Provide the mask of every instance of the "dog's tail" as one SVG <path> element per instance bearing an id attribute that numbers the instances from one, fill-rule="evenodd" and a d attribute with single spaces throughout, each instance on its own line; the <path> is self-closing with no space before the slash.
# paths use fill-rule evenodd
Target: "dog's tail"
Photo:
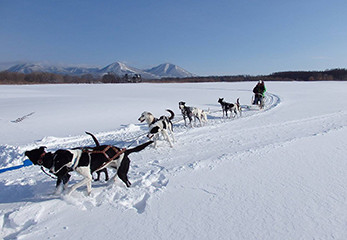
<path id="1" fill-rule="evenodd" d="M 207 122 L 207 112 L 204 110 L 202 110 L 202 116 L 204 121 Z M 208 112 L 209 114 L 209 110 L 208 108 Z"/>
<path id="2" fill-rule="evenodd" d="M 239 98 L 237 98 L 236 103 L 236 104 L 239 109 L 240 105 Z"/>
<path id="3" fill-rule="evenodd" d="M 126 155 L 130 154 L 134 152 L 138 152 L 142 150 L 152 143 L 153 143 L 153 141 L 149 141 L 133 148 L 129 149 L 128 148 L 125 152 Z"/>
<path id="4" fill-rule="evenodd" d="M 241 109 L 241 104 L 240 106 L 239 98 L 237 98 L 236 104 L 239 110 Z"/>
<path id="5" fill-rule="evenodd" d="M 169 112 L 171 116 L 170 115 L 169 120 L 172 120 L 173 119 L 175 115 L 173 111 L 169 109 L 167 109 L 165 110 Z"/>
<path id="6" fill-rule="evenodd" d="M 92 133 L 86 132 L 85 133 L 89 135 L 93 138 L 93 139 L 96 145 L 96 146 L 100 146 L 100 145 L 97 139 Z"/>
<path id="7" fill-rule="evenodd" d="M 242 110 L 239 100 L 239 99 L 238 97 L 236 102 L 237 108 L 241 117 L 242 114 Z"/>

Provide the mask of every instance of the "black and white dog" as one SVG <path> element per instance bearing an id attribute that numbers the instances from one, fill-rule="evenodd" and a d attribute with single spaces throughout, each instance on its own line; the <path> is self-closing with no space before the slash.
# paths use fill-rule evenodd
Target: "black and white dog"
<path id="1" fill-rule="evenodd" d="M 237 103 L 229 103 L 224 101 L 224 98 L 219 98 L 218 103 L 220 103 L 222 108 L 223 114 L 223 118 L 224 116 L 224 112 L 227 118 L 228 116 L 228 111 L 230 111 L 230 117 L 234 117 L 237 116 L 239 114 L 241 117 L 241 107 L 239 101 L 239 97 L 236 102 Z M 234 116 L 233 115 L 234 112 Z"/>
<path id="2" fill-rule="evenodd" d="M 28 151 L 25 152 L 25 154 L 34 165 L 37 165 L 45 168 L 49 170 L 53 167 L 53 159 L 55 155 L 55 153 L 50 152 L 46 152 L 45 149 L 46 147 L 42 146 L 41 147 Z M 57 193 L 62 190 L 61 187 L 61 183 L 63 183 L 63 189 L 66 190 L 67 188 L 68 183 L 71 176 L 69 173 L 70 169 L 66 167 L 67 168 L 63 168 L 59 171 L 54 174 L 57 178 L 56 185 L 56 189 L 55 193 Z M 97 171 L 98 176 L 96 180 L 99 180 L 100 175 L 101 171 L 105 173 L 105 178 L 106 182 L 108 179 L 108 175 L 106 167 L 105 169 L 101 169 L 100 171 Z M 97 139 L 90 133 L 87 132 L 85 133 L 91 135 L 96 145 L 97 146 L 101 146 L 100 145 Z M 85 149 L 92 149 L 90 148 L 82 148 Z"/>
<path id="3" fill-rule="evenodd" d="M 117 176 L 125 183 L 128 188 L 131 184 L 127 176 L 130 165 L 130 160 L 128 155 L 134 152 L 139 152 L 154 141 L 149 141 L 131 149 L 121 149 L 117 147 L 109 145 L 102 145 L 86 150 L 80 149 L 62 150 L 58 150 L 54 153 L 53 160 L 53 165 L 50 170 L 52 173 L 56 174 L 64 169 L 68 169 L 70 171 L 75 171 L 85 178 L 72 186 L 68 193 L 69 194 L 81 186 L 86 185 L 88 196 L 91 192 L 92 173 L 107 167 L 115 168 L 117 171 L 113 179 L 116 180 Z"/>
<path id="4" fill-rule="evenodd" d="M 44 151 L 46 147 L 42 146 L 40 148 L 34 149 L 30 151 L 26 151 L 25 154 L 34 165 L 38 165 L 47 169 L 50 169 L 53 165 L 53 161 L 54 153 Z M 69 173 L 69 169 L 67 168 L 63 168 L 59 170 L 61 171 L 56 172 L 55 175 L 57 177 L 56 186 L 56 192 L 57 194 L 60 190 L 61 183 L 63 183 L 63 188 L 66 189 L 67 187 L 68 182 L 71 176 Z"/>
<path id="5" fill-rule="evenodd" d="M 194 117 L 194 121 L 195 123 L 197 118 L 198 119 L 200 123 L 200 126 L 202 126 L 202 122 L 207 122 L 207 115 L 205 111 L 200 109 L 196 107 L 190 107 L 185 105 L 186 103 L 182 101 L 180 102 L 179 103 L 179 108 L 181 111 L 183 117 L 184 119 L 185 125 L 186 127 L 187 123 L 186 119 L 188 118 L 191 126 L 192 128 L 192 121 Z"/>
<path id="6" fill-rule="evenodd" d="M 170 114 L 170 116 L 162 116 L 158 119 L 159 118 L 155 118 L 153 114 L 149 112 L 144 111 L 138 119 L 141 123 L 142 122 L 146 121 L 149 127 L 149 132 L 147 136 L 147 137 L 152 138 L 153 136 L 154 143 L 154 147 L 158 146 L 157 145 L 157 141 L 159 138 L 159 133 L 162 133 L 163 137 L 168 141 L 171 147 L 173 147 L 173 142 L 175 141 L 173 133 L 173 125 L 171 121 L 174 117 L 174 113 L 172 110 L 168 109 L 167 110 Z M 168 132 L 169 132 L 172 137 L 172 142 L 170 139 Z"/>

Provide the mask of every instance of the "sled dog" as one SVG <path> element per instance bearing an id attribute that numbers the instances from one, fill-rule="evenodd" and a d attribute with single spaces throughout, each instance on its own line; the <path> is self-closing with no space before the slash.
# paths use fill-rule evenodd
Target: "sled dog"
<path id="1" fill-rule="evenodd" d="M 241 106 L 239 102 L 239 98 L 238 97 L 236 103 L 229 103 L 224 101 L 224 98 L 219 98 L 218 103 L 220 103 L 222 108 L 223 114 L 223 118 L 225 114 L 225 116 L 228 117 L 228 111 L 230 111 L 230 117 L 234 117 L 238 115 L 238 113 L 241 117 Z M 234 112 L 234 116 L 233 114 Z"/>
<path id="2" fill-rule="evenodd" d="M 127 175 L 130 165 L 130 160 L 128 155 L 134 152 L 139 152 L 152 143 L 154 141 L 149 141 L 131 149 L 121 149 L 112 145 L 102 145 L 85 150 L 83 149 L 58 150 L 54 153 L 53 160 L 53 164 L 50 171 L 55 174 L 59 173 L 63 169 L 69 169 L 69 171 L 74 171 L 83 176 L 85 178 L 72 186 L 68 193 L 69 194 L 81 186 L 86 185 L 88 196 L 91 192 L 92 173 L 108 167 L 116 169 L 117 171 L 113 179 L 116 180 L 117 176 L 124 182 L 127 187 L 131 185 Z"/>
<path id="3" fill-rule="evenodd" d="M 173 147 L 173 142 L 175 141 L 173 133 L 173 125 L 171 121 L 174 117 L 174 114 L 172 110 L 168 109 L 166 110 L 170 113 L 170 117 L 164 115 L 159 118 L 155 118 L 153 114 L 149 112 L 145 111 L 141 115 L 138 119 L 138 121 L 142 122 L 146 121 L 149 127 L 149 132 L 147 136 L 147 137 L 152 138 L 153 138 L 155 148 L 157 145 L 157 141 L 159 137 L 160 132 L 164 138 L 165 139 L 169 142 L 170 146 Z M 172 138 L 172 142 L 171 140 L 168 133 L 169 132 Z"/>
<path id="4" fill-rule="evenodd" d="M 200 125 L 201 127 L 203 122 L 207 123 L 207 115 L 205 111 L 200 109 L 196 107 L 190 107 L 185 105 L 186 103 L 182 101 L 180 101 L 179 104 L 179 108 L 181 111 L 185 124 L 186 127 L 187 123 L 187 119 L 186 121 L 187 117 L 192 128 L 192 121 L 194 117 L 194 121 L 195 123 L 197 118 L 198 119 L 200 123 Z"/>
<path id="5" fill-rule="evenodd" d="M 40 146 L 42 147 L 28 151 L 25 152 L 25 156 L 27 156 L 31 162 L 35 165 L 41 166 L 41 167 L 44 172 L 43 168 L 50 170 L 53 166 L 53 159 L 56 155 L 56 153 L 48 152 L 45 151 L 46 146 Z M 56 184 L 56 188 L 55 193 L 57 193 L 62 190 L 66 190 L 67 188 L 68 183 L 71 176 L 69 173 L 70 169 L 66 167 L 62 168 L 54 174 L 57 178 Z M 105 179 L 107 182 L 108 178 L 107 169 L 102 169 L 99 171 L 97 171 L 98 176 L 97 181 L 99 178 L 100 172 L 104 172 L 105 174 Z M 96 146 L 100 146 L 100 145 L 96 138 L 91 134 L 87 132 L 86 133 L 92 136 Z M 63 183 L 63 186 L 61 186 L 61 183 Z M 83 149 L 87 149 L 89 148 L 85 148 Z"/>

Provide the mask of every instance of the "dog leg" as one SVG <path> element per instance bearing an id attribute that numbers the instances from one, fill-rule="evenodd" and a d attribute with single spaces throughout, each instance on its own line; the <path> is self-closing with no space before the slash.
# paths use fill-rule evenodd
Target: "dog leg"
<path id="1" fill-rule="evenodd" d="M 92 180 L 90 179 L 91 180 L 86 183 L 87 187 L 87 191 L 89 197 L 90 196 L 92 188 L 91 186 Z"/>
<path id="2" fill-rule="evenodd" d="M 185 126 L 187 126 L 186 117 L 185 116 L 183 117 L 184 119 Z"/>
<path id="3" fill-rule="evenodd" d="M 61 193 L 62 191 L 62 186 L 61 185 L 62 179 L 60 178 L 57 179 L 56 188 L 54 194 L 55 195 L 57 195 Z"/>
<path id="4" fill-rule="evenodd" d="M 159 136 L 159 134 L 155 134 L 155 136 L 153 136 L 153 142 L 154 140 L 153 147 L 156 148 L 157 147 L 157 143 Z"/>
<path id="5" fill-rule="evenodd" d="M 97 177 L 95 180 L 93 176 L 93 179 L 95 181 L 99 181 L 100 179 L 101 173 L 104 172 L 105 176 L 105 181 L 108 181 L 109 177 L 108 175 L 107 168 L 103 168 L 105 169 L 102 169 L 96 172 L 97 173 Z"/>
<path id="6" fill-rule="evenodd" d="M 193 129 L 193 121 L 192 116 L 189 116 L 190 125 Z"/>
<path id="7" fill-rule="evenodd" d="M 77 183 L 71 187 L 67 194 L 69 195 L 78 188 L 86 184 L 87 186 L 87 192 L 89 196 L 91 192 L 91 189 L 92 175 L 90 172 L 90 168 L 88 167 L 81 167 L 76 169 L 76 172 L 83 176 L 84 178 L 83 180 Z"/>
<path id="8" fill-rule="evenodd" d="M 198 119 L 200 123 L 200 127 L 202 127 L 202 121 L 201 116 L 198 116 Z"/>
<path id="9" fill-rule="evenodd" d="M 202 117 L 202 121 L 205 123 L 207 123 L 207 116 L 205 112 L 203 110 Z"/>
<path id="10" fill-rule="evenodd" d="M 56 189 L 59 188 L 60 184 L 61 186 L 62 178 L 60 177 L 58 177 L 56 183 Z"/>
<path id="11" fill-rule="evenodd" d="M 105 181 L 108 181 L 109 180 L 109 176 L 108 173 L 107 168 L 104 169 L 105 177 Z"/>
<path id="12" fill-rule="evenodd" d="M 129 180 L 128 179 L 127 174 L 129 170 L 130 162 L 130 161 L 126 155 L 125 158 L 124 157 L 120 166 L 117 171 L 117 174 L 120 179 L 125 183 L 127 187 L 130 187 L 131 184 Z"/>
<path id="13" fill-rule="evenodd" d="M 66 190 L 68 185 L 68 182 L 71 176 L 71 175 L 67 173 L 62 176 L 59 176 L 57 180 L 55 194 L 57 195 L 61 193 L 61 192 Z M 61 183 L 63 183 L 63 187 L 62 185 Z"/>
<path id="14" fill-rule="evenodd" d="M 62 178 L 63 181 L 63 185 L 64 183 L 63 188 L 64 191 L 67 189 L 69 180 L 71 176 L 70 174 L 66 174 L 65 176 L 64 174 L 63 180 Z"/>
<path id="15" fill-rule="evenodd" d="M 169 127 L 169 131 L 171 136 L 172 136 L 173 142 L 175 142 L 176 141 L 174 136 L 172 128 Z"/>
<path id="16" fill-rule="evenodd" d="M 88 182 L 91 182 L 91 179 L 90 179 L 87 177 L 85 178 L 81 181 L 73 185 L 69 190 L 67 194 L 68 195 L 69 195 L 78 188 L 86 184 L 87 186 L 87 191 L 90 191 L 90 189 L 88 189 Z M 90 193 L 91 192 L 88 192 L 88 196 Z"/>
<path id="17" fill-rule="evenodd" d="M 163 136 L 164 136 L 164 140 L 166 138 L 172 148 L 173 146 L 173 145 L 171 141 L 167 132 L 168 131 L 163 130 L 161 131 Z"/>
<path id="18" fill-rule="evenodd" d="M 194 128 L 193 127 L 193 123 L 192 122 L 193 120 L 191 116 L 189 116 L 189 123 L 190 127 Z"/>
<path id="19" fill-rule="evenodd" d="M 100 172 L 98 172 L 100 171 L 96 172 L 97 176 L 95 179 L 93 175 L 93 178 L 94 181 L 99 181 L 100 179 Z"/>

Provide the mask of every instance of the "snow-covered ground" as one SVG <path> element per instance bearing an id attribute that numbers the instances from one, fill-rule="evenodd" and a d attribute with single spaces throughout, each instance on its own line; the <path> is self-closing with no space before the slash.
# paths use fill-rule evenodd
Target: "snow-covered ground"
<path id="1" fill-rule="evenodd" d="M 241 118 L 223 119 L 217 99 L 222 96 L 228 101 L 235 101 L 239 96 L 242 105 L 250 105 L 254 82 L 246 83 L 147 84 L 103 85 L 60 85 L 0 86 L 0 238 L 7 239 L 219 239 L 347 239 L 347 106 L 346 102 L 347 82 L 267 82 L 266 108 L 262 110 L 245 110 Z M 80 146 L 94 146 L 93 141 L 83 131 L 93 132 L 102 144 L 111 144 L 124 147 L 144 142 L 147 126 L 136 121 L 143 111 L 150 111 L 156 116 L 167 114 L 167 108 L 175 111 L 174 128 L 176 141 L 171 149 L 166 141 L 160 141 L 156 149 L 149 147 L 138 153 L 130 154 L 131 166 L 128 176 L 133 185 L 128 189 L 120 180 L 115 183 L 94 182 L 91 196 L 86 196 L 86 188 L 82 187 L 70 195 L 53 195 L 55 181 L 44 174 L 37 165 L 20 167 L 26 159 L 23 152 L 41 146 L 47 146 L 49 151 Z M 210 112 L 208 125 L 185 128 L 177 104 L 183 100 L 190 106 L 197 106 Z M 76 174 L 72 174 L 70 185 L 82 179 Z"/>

